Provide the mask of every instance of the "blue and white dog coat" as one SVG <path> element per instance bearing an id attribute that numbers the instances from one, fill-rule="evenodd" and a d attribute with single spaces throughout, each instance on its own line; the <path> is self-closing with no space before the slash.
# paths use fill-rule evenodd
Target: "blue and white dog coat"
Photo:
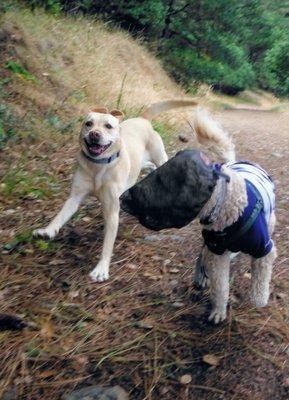
<path id="1" fill-rule="evenodd" d="M 273 244 L 269 233 L 268 226 L 271 214 L 275 207 L 275 187 L 273 182 L 269 175 L 259 165 L 243 161 L 226 163 L 225 166 L 240 174 L 245 180 L 247 193 L 248 203 L 239 219 L 230 226 L 224 229 L 224 231 L 218 232 L 211 230 L 203 229 L 202 233 L 205 243 L 211 252 L 220 255 L 227 250 L 234 252 L 244 252 L 256 258 L 264 257 L 271 251 Z"/>

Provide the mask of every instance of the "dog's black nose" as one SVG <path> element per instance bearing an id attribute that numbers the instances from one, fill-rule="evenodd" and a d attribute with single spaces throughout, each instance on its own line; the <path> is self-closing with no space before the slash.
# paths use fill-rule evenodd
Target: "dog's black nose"
<path id="1" fill-rule="evenodd" d="M 90 131 L 89 133 L 89 137 L 91 141 L 98 142 L 100 138 L 100 133 L 96 131 Z"/>

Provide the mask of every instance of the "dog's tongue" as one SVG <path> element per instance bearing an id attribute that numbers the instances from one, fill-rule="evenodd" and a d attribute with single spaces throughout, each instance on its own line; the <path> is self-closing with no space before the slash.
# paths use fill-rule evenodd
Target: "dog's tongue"
<path id="1" fill-rule="evenodd" d="M 89 149 L 90 152 L 95 155 L 99 155 L 105 150 L 107 146 L 97 145 L 93 146 L 90 146 Z"/>

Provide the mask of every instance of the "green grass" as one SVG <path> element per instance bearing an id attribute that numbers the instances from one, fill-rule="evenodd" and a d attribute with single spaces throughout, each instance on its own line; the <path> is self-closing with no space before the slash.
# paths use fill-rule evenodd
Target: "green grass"
<path id="1" fill-rule="evenodd" d="M 7 70 L 8 69 L 18 76 L 27 80 L 37 83 L 39 82 L 37 78 L 31 73 L 26 69 L 19 64 L 21 63 L 11 60 L 9 60 L 6 65 Z"/>
<path id="2" fill-rule="evenodd" d="M 7 174 L 3 177 L 2 181 L 1 190 L 5 195 L 13 198 L 18 197 L 27 197 L 35 199 L 39 199 L 46 198 L 51 196 L 59 191 L 59 184 L 57 183 L 57 179 L 51 176 L 47 176 L 44 171 L 39 171 L 39 170 L 31 172 L 32 171 L 26 171 L 22 168 L 21 164 L 17 169 L 9 170 Z"/>
<path id="3" fill-rule="evenodd" d="M 169 141 L 172 139 L 174 132 L 175 134 L 175 129 L 173 125 L 167 123 L 159 120 L 156 120 L 152 122 L 153 127 L 159 134 L 164 142 L 165 145 L 168 145 Z"/>

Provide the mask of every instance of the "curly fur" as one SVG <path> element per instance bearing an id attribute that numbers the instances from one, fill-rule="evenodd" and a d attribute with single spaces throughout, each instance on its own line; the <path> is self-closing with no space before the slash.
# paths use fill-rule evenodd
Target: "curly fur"
<path id="1" fill-rule="evenodd" d="M 230 252 L 226 251 L 222 256 L 211 253 L 208 248 L 204 247 L 199 258 L 196 268 L 195 275 L 195 282 L 200 286 L 210 285 L 210 295 L 212 306 L 212 311 L 208 319 L 218 323 L 226 318 L 226 311 L 229 295 L 229 278 Z M 234 144 L 226 132 L 210 117 L 205 112 L 197 111 L 194 123 L 194 127 L 198 140 L 202 144 L 206 144 L 210 150 L 214 152 L 221 162 L 226 162 L 235 160 Z M 227 186 L 227 195 L 216 221 L 205 228 L 221 231 L 235 222 L 239 217 L 247 205 L 247 195 L 246 191 L 245 180 L 235 172 L 223 166 L 221 170 L 230 176 L 230 181 Z M 275 244 L 270 253 L 264 257 L 257 259 L 252 257 L 251 264 L 252 277 L 251 292 L 251 299 L 253 304 L 257 307 L 262 307 L 266 306 L 268 301 L 270 292 L 269 288 L 274 260 L 277 254 Z M 203 208 L 201 212 L 202 217 L 209 215 L 216 204 L 217 192 L 217 186 L 210 199 Z M 276 219 L 274 211 L 270 218 L 269 228 L 270 234 L 273 234 Z"/>
<path id="2" fill-rule="evenodd" d="M 235 147 L 229 134 L 223 130 L 219 123 L 211 118 L 205 111 L 198 108 L 194 116 L 193 125 L 194 130 L 197 136 L 199 143 L 205 146 L 215 154 L 220 162 L 226 162 L 235 161 Z"/>

